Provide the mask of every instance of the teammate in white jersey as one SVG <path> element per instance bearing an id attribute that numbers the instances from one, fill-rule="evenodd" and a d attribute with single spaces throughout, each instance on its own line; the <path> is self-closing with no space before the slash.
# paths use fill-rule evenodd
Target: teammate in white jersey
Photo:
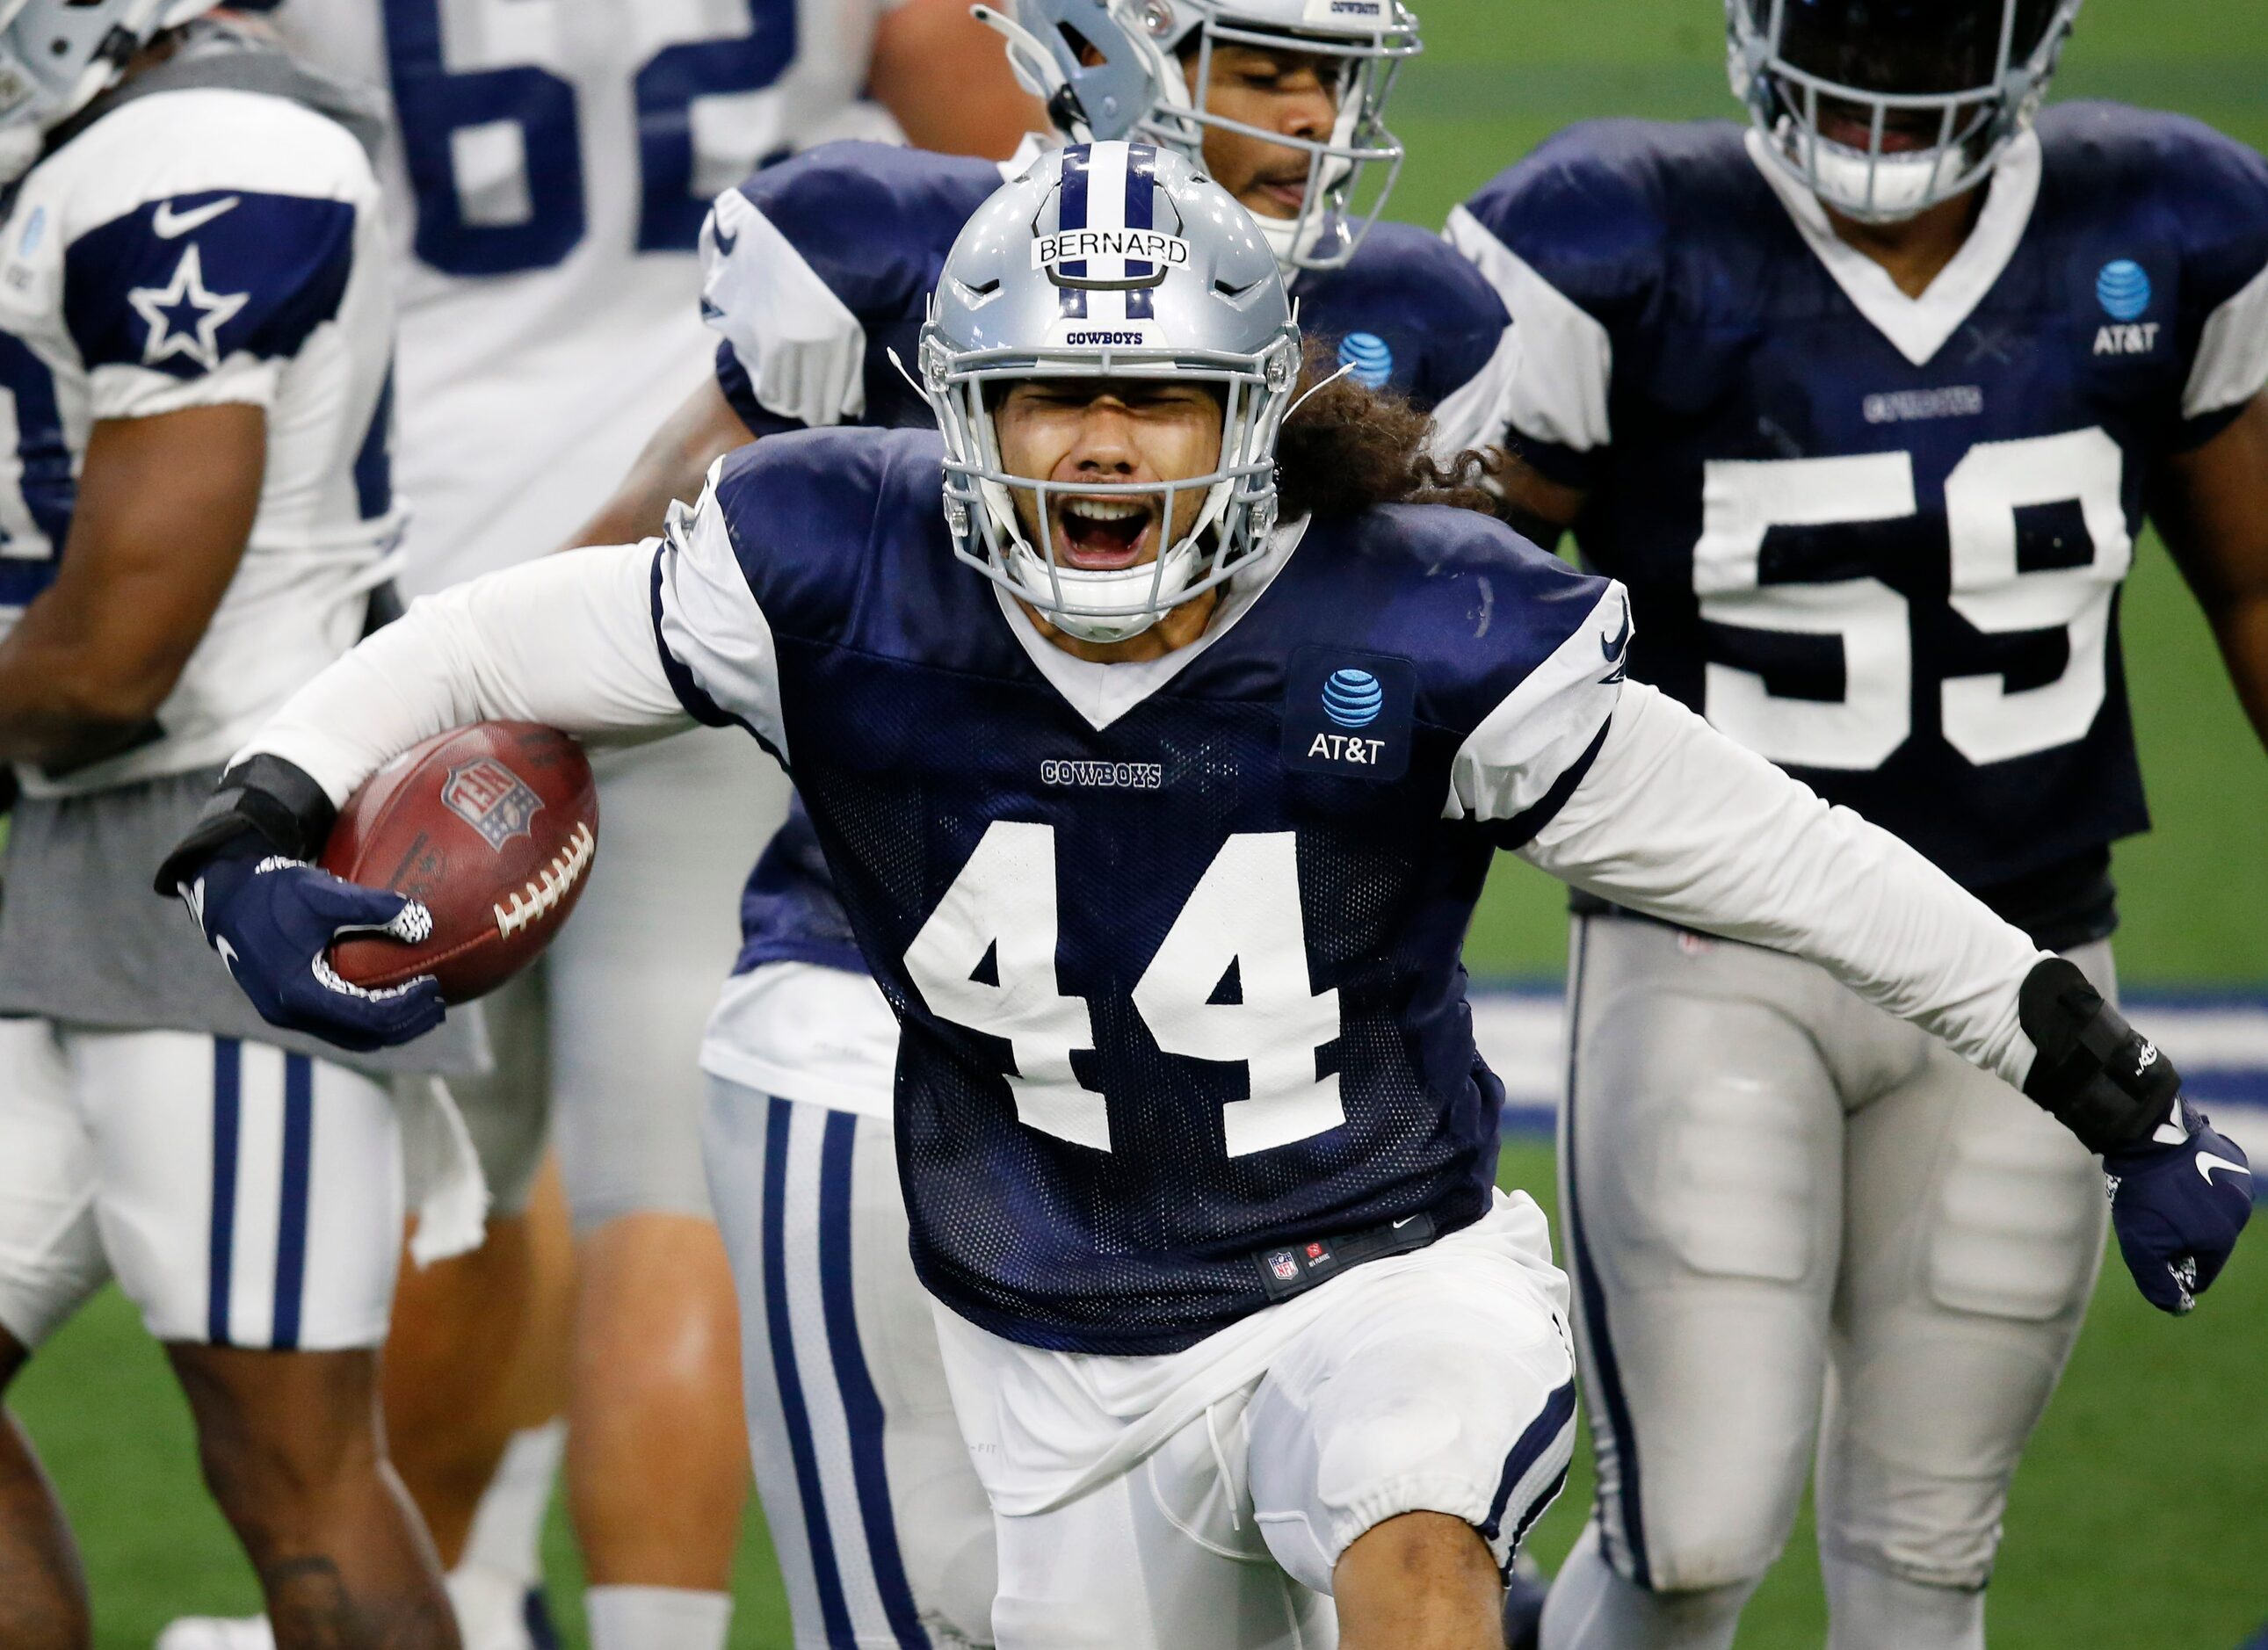
<path id="1" fill-rule="evenodd" d="M 694 245 L 711 198 L 762 160 L 837 136 L 905 136 L 926 145 L 1004 155 L 1035 114 L 961 0 L 291 0 L 276 25 L 318 63 L 389 94 L 397 129 L 379 165 L 401 265 L 400 484 L 414 508 L 403 585 L 427 592 L 568 538 L 690 385 L 706 355 Z M 511 1484 L 475 1524 L 475 1506 L 516 1418 L 497 1403 L 499 1341 L 518 1341 L 525 1359 L 568 1355 L 506 1325 L 534 1311 L 526 1200 L 550 1111 L 578 1241 L 568 1401 L 568 1481 L 600 1650 L 722 1643 L 730 1564 L 746 1491 L 733 1296 L 700 1167 L 696 1118 L 702 1010 L 735 947 L 731 893 L 784 804 L 777 784 L 694 742 L 608 760 L 600 777 L 609 850 L 586 893 L 578 932 L 491 1005 L 499 1062 L 495 1080 L 457 1086 L 497 1198 L 484 1252 L 416 1278 L 388 1372 L 389 1413 L 410 1484 L 435 1532 L 470 1639 L 489 1646 L 527 1643 L 519 1618 L 550 1471 L 532 1439 L 512 1456 Z"/>
<path id="2" fill-rule="evenodd" d="M 403 1133 L 426 1117 L 398 1113 L 387 1073 L 471 1067 L 478 1052 L 453 1030 L 389 1055 L 352 1054 L 278 1033 L 242 1012 L 225 973 L 200 959 L 194 924 L 143 895 L 144 867 L 201 807 L 225 756 L 291 691 L 360 637 L 401 526 L 387 474 L 394 299 L 366 103 L 176 0 L 22 0 L 0 11 L 0 127 L 20 173 L 0 236 L 0 380 L 11 439 L 0 469 L 0 750 L 22 787 L 6 848 L 0 976 L 0 1387 L 105 1280 L 114 1277 L 166 1349 L 195 1418 L 204 1477 L 252 1560 L 285 1646 L 454 1645 L 439 1569 L 388 1465 L 376 1422 L 377 1346 L 386 1333 L 404 1214 Z M 88 1602 L 70 1536 L 21 1433 L 0 1423 L 0 1645 L 63 1649 L 89 1643 Z M 401 902 L 378 893 L 345 896 L 350 922 L 385 925 Z"/>

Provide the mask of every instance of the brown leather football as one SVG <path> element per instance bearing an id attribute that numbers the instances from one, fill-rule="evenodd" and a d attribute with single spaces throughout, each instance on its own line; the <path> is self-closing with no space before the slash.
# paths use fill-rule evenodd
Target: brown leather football
<path id="1" fill-rule="evenodd" d="M 348 801 L 326 843 L 321 868 L 350 881 L 389 889 L 421 901 L 432 915 L 432 930 L 421 943 L 353 937 L 333 947 L 332 966 L 350 983 L 378 989 L 431 973 L 448 1003 L 466 1002 L 494 990 L 537 957 L 571 913 L 588 877 L 596 846 L 598 801 L 592 770 L 580 746 L 563 732 L 530 722 L 487 722 L 455 729 L 423 742 L 380 768 Z"/>

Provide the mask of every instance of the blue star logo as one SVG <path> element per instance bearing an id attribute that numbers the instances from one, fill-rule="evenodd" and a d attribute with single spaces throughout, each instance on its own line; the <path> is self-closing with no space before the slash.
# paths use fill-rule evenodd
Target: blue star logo
<path id="1" fill-rule="evenodd" d="M 219 366 L 218 332 L 248 301 L 249 292 L 214 293 L 204 286 L 198 246 L 193 240 L 185 249 L 167 285 L 129 289 L 128 299 L 149 328 L 142 361 L 145 366 L 155 366 L 174 356 L 185 356 L 209 372 Z"/>

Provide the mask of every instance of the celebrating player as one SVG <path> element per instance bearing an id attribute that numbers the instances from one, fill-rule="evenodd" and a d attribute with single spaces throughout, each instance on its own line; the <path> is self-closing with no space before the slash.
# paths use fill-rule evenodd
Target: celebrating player
<path id="1" fill-rule="evenodd" d="M 1101 142 L 1049 155 L 976 214 L 945 261 L 917 367 L 942 431 L 836 430 L 769 438 L 720 462 L 697 510 L 674 512 L 664 540 L 549 558 L 431 598 L 304 690 L 241 753 L 203 821 L 166 865 L 264 1013 L 335 1035 L 385 1035 L 371 1004 L 310 984 L 333 883 L 303 861 L 345 796 L 391 755 L 466 717 L 534 718 L 591 737 L 737 722 L 792 767 L 862 952 L 901 1020 L 895 1123 L 917 1269 L 931 1293 L 955 1409 L 997 1516 L 1002 1646 L 1328 1644 L 1327 1592 L 1349 1650 L 1483 1646 L 1497 1639 L 1499 1569 L 1563 1477 L 1573 1442 L 1565 1291 L 1533 1202 L 1491 1188 L 1498 1088 L 1473 1049 L 1458 947 L 1497 847 L 1624 903 L 1808 957 L 1873 1002 L 1925 1024 L 2108 1153 L 2129 1260 L 2146 1291 L 2212 1281 L 2249 1211 L 2241 1156 L 2181 1101 L 2172 1067 L 2083 982 L 1896 840 L 1813 793 L 1624 671 L 1631 623 L 1620 587 L 1571 571 L 1476 511 L 1425 505 L 1420 421 L 1351 386 L 1297 408 L 1300 340 L 1270 248 L 1231 197 L 1170 151 Z M 836 1129 L 774 1145 L 767 1177 L 811 1176 L 851 1144 Z"/>
<path id="2" fill-rule="evenodd" d="M 107 1278 L 114 1276 L 166 1350 L 194 1414 L 205 1478 L 251 1559 L 286 1646 L 456 1644 L 432 1551 L 391 1472 L 376 1422 L 377 1347 L 386 1332 L 404 1216 L 402 1130 L 385 1072 L 471 1067 L 479 1053 L 449 1033 L 387 1054 L 376 1034 L 335 1049 L 262 1024 L 136 888 L 202 806 L 222 762 L 290 693 L 359 637 L 402 522 L 388 481 L 387 384 L 394 313 L 369 110 L 345 91 L 185 4 L 140 0 L 29 0 L 0 22 L 0 144 L 14 163 L 0 275 L 0 371 L 12 443 L 1 465 L 0 749 L 23 785 L 7 838 L 0 973 L 0 1388 Z M 21 1433 L 0 1422 L 0 1644 L 65 1650 L 91 1641 L 82 1574 L 67 1528 Z M 330 895 L 336 921 L 383 925 L 397 902 L 339 888 Z M 372 1015 L 401 1029 L 407 1000 L 371 998 Z"/>
<path id="3" fill-rule="evenodd" d="M 731 1562 L 745 1496 L 733 1296 L 699 1163 L 697 1053 L 703 1004 L 734 947 L 729 895 L 781 809 L 781 790 L 708 740 L 612 757 L 601 778 L 607 838 L 575 936 L 487 1006 L 499 1059 L 493 1079 L 457 1085 L 496 1199 L 484 1249 L 412 1280 L 387 1365 L 389 1429 L 452 1574 L 452 1587 L 475 1650 L 522 1650 L 522 1613 L 558 1447 L 556 1428 L 521 1435 L 476 1523 L 473 1514 L 512 1425 L 540 1422 L 566 1387 L 570 1506 L 592 1587 L 586 1598 L 598 1650 L 712 1650 L 725 1641 Z M 703 335 L 694 311 L 695 239 L 711 197 L 759 162 L 834 136 L 895 136 L 970 153 L 1005 154 L 1032 114 L 962 0 L 586 0 L 549 8 L 507 0 L 291 0 L 276 24 L 318 61 L 389 96 L 397 130 L 379 167 L 404 258 L 400 374 L 402 486 L 414 505 L 404 586 L 429 591 L 570 537 L 681 395 Z M 526 1216 L 550 1116 L 577 1241 L 571 1358 L 541 1333 L 566 1286 L 534 1264 L 559 1241 Z M 232 1650 L 264 1642 L 258 1623 L 180 1623 L 166 1650 Z"/>
<path id="4" fill-rule="evenodd" d="M 1908 843 L 2111 994 L 2110 843 L 2146 824 L 2115 631 L 2116 598 L 2148 508 L 2200 596 L 2255 725 L 2268 728 L 2268 166 L 2192 122 L 2102 104 L 2064 104 L 2035 118 L 2077 0 L 1734 0 L 1733 68 L 1752 127 L 1602 122 L 1556 138 L 1454 214 L 1450 232 L 1502 291 L 1527 343 L 1513 426 L 1532 471 L 1507 490 L 1547 538 L 1571 523 L 1587 563 L 1629 585 L 1640 629 L 1631 671 Z M 1577 901 L 1570 1094 L 1560 1154 L 1583 1365 L 1600 1460 L 1598 1518 L 1555 1589 L 1545 1641 L 1561 1650 L 1720 1646 L 1788 1535 L 1814 1455 L 1821 1556 L 1837 1646 L 1977 1646 L 2008 1481 L 2077 1335 L 2102 1246 L 2096 1165 L 2014 1095 L 1861 1003 L 1815 967 Z"/>
<path id="5" fill-rule="evenodd" d="M 946 1402 L 925 1300 L 910 1267 L 888 1122 L 897 1028 L 859 957 L 807 818 L 798 807 L 756 868 L 743 901 L 744 947 L 703 1043 L 712 1086 L 705 1123 L 712 1189 L 740 1291 L 751 1450 L 802 1646 L 821 1646 L 848 1632 L 885 1642 L 920 1642 L 912 1623 L 925 1618 L 980 1643 L 989 1633 L 993 1576 L 990 1515 Z M 1350 372 L 1435 410 L 1438 450 L 1451 455 L 1499 427 L 1501 396 L 1517 353 L 1501 304 L 1484 279 L 1433 234 L 1374 219 L 1403 151 L 1383 122 L 1392 71 L 1418 46 L 1413 18 L 1397 7 L 1354 19 L 1309 23 L 1301 0 L 1183 5 L 1160 35 L 1102 0 L 1022 0 L 994 22 L 1010 35 L 1022 76 L 1077 138 L 1140 131 L 1170 140 L 1256 213 L 1312 327 L 1331 335 Z M 937 270 L 968 214 L 1040 152 L 1036 137 L 1006 166 L 863 144 L 835 144 L 758 173 L 719 200 L 704 239 L 703 312 L 721 335 L 715 369 L 583 536 L 600 544 L 659 533 L 670 500 L 696 497 L 712 459 L 755 437 L 817 424 L 928 424 L 932 410 L 891 359 L 909 360 Z M 818 1298 L 822 1278 L 848 1269 L 856 1300 L 824 1321 L 798 1319 L 774 1296 Z M 816 1176 L 766 1181 L 766 1153 L 839 1136 Z M 789 1238 L 816 1225 L 816 1244 Z"/>

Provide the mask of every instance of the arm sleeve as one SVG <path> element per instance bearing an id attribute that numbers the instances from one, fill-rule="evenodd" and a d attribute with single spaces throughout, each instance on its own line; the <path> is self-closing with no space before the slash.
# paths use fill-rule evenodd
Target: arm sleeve
<path id="1" fill-rule="evenodd" d="M 656 737 L 693 726 L 657 644 L 652 607 L 657 557 L 671 552 L 646 544 L 591 549 L 544 556 L 425 598 L 302 687 L 231 763 L 263 753 L 286 759 L 308 772 L 338 807 L 381 764 L 433 734 L 485 718 L 544 723 L 585 739 Z"/>
<path id="2" fill-rule="evenodd" d="M 1651 688 L 1628 682 L 1592 762 L 1568 799 L 1521 852 L 1527 861 L 1588 892 L 1662 919 L 1797 955 L 1820 965 L 1868 1001 L 1934 1034 L 1968 1059 L 2021 1088 L 2036 1051 L 2018 1022 L 2018 991 L 2042 952 L 1900 840 L 1837 807 Z"/>
<path id="3" fill-rule="evenodd" d="M 719 338 L 716 365 L 719 388 L 749 429 L 760 436 L 799 427 L 821 427 L 858 419 L 865 412 L 865 372 L 866 335 L 863 323 L 783 230 L 738 188 L 718 196 L 699 239 L 703 269 L 702 313 Z"/>
<path id="4" fill-rule="evenodd" d="M 2182 270 L 2182 343 L 2190 350 L 2190 370 L 2183 392 L 2178 446 L 2193 447 L 2218 432 L 2268 383 L 2268 163 L 2258 152 L 2211 132 L 2165 166 L 2192 203 L 2182 218 L 2191 232 Z"/>

